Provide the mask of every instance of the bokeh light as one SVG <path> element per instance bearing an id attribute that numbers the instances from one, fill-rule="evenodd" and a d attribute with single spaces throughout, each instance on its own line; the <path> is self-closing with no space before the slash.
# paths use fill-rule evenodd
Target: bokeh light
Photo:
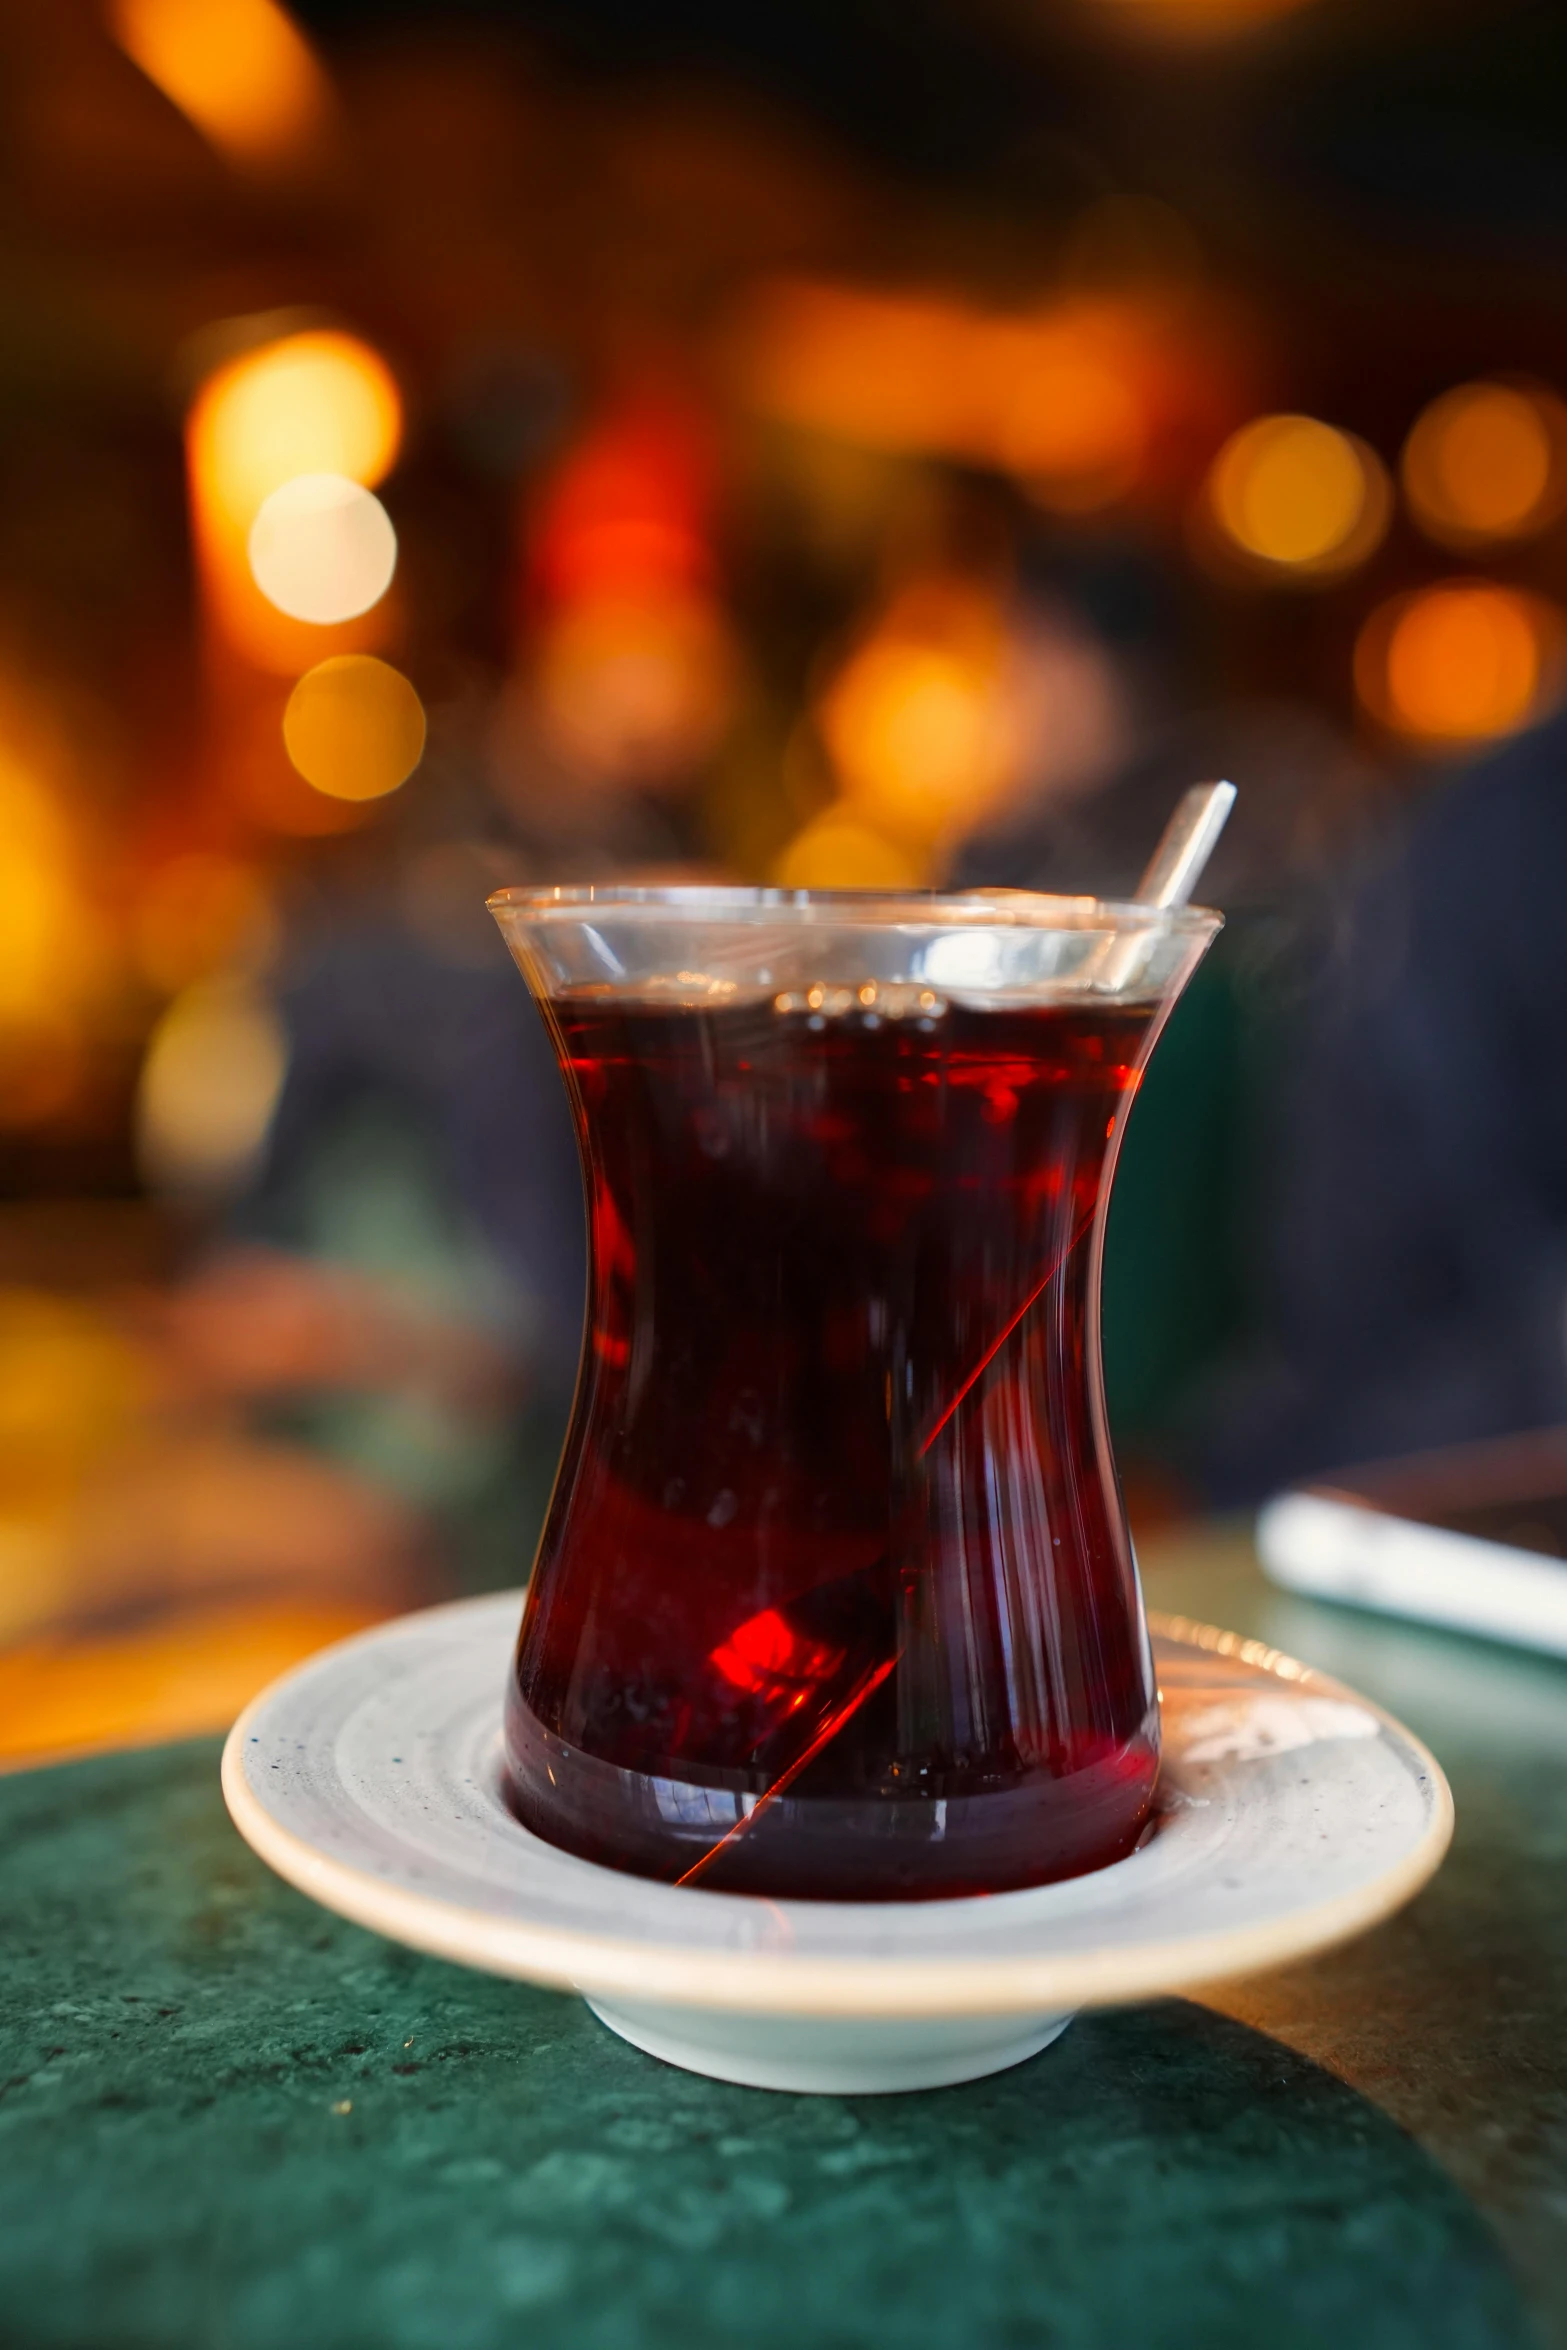
<path id="1" fill-rule="evenodd" d="M 1364 708 L 1389 730 L 1430 743 L 1460 746 L 1511 732 L 1537 716 L 1557 687 L 1564 637 L 1564 616 L 1551 602 L 1516 588 L 1482 580 L 1457 578 L 1391 600 L 1374 611 L 1361 631 L 1355 654 L 1355 685 Z"/>
<path id="2" fill-rule="evenodd" d="M 839 802 L 816 816 L 789 843 L 775 863 L 773 879 L 787 888 L 897 888 L 922 886 L 931 879 L 930 859 L 905 841 L 889 838 Z"/>
<path id="3" fill-rule="evenodd" d="M 241 165 L 266 168 L 294 161 L 315 147 L 331 121 L 331 89 L 316 57 L 286 12 L 272 0 L 110 0 L 108 19 L 114 38 L 145 74 L 212 144 Z"/>
<path id="4" fill-rule="evenodd" d="M 688 782 L 725 734 L 737 703 L 739 664 L 733 633 L 718 593 L 713 528 L 714 466 L 710 424 L 699 412 L 676 403 L 641 399 L 600 416 L 558 462 L 526 511 L 525 579 L 533 717 L 554 754 L 582 780 L 610 788 L 677 788 Z"/>
<path id="5" fill-rule="evenodd" d="M 1003 799 L 1015 776 L 1020 747 L 1003 614 L 984 595 L 957 585 L 928 582 L 906 590 L 832 678 L 818 706 L 819 727 L 845 799 L 871 828 L 901 839 L 929 843 L 967 830 Z"/>
<path id="6" fill-rule="evenodd" d="M 394 464 L 402 438 L 402 405 L 395 381 L 380 355 L 357 336 L 335 329 L 314 329 L 282 338 L 228 362 L 206 380 L 193 403 L 187 425 L 189 460 L 200 511 L 225 516 L 247 534 L 264 498 L 303 473 L 334 473 L 373 488 Z"/>
<path id="7" fill-rule="evenodd" d="M 73 984 L 73 937 L 79 925 L 79 908 L 71 870 L 72 844 L 60 807 L 43 781 L 0 750 L 0 964 L 0 1023 L 24 1019 L 56 1005 Z"/>
<path id="8" fill-rule="evenodd" d="M 321 328 L 283 337 L 231 360 L 208 377 L 191 405 L 185 432 L 193 524 L 210 616 L 220 638 L 256 667 L 288 675 L 315 656 L 303 634 L 313 624 L 290 617 L 262 593 L 251 570 L 250 534 L 265 500 L 302 476 L 332 475 L 369 489 L 384 477 L 396 459 L 402 436 L 402 407 L 395 381 L 381 356 L 351 333 Z M 378 615 L 347 625 L 374 632 Z M 337 649 L 362 649 L 363 632 Z"/>
<path id="9" fill-rule="evenodd" d="M 754 395 L 765 408 L 793 423 L 876 448 L 908 452 L 969 453 L 985 433 L 985 374 L 976 379 L 975 363 L 982 339 L 977 317 L 956 305 L 921 298 L 885 296 L 833 285 L 789 281 L 766 290 L 743 331 L 744 361 Z"/>
<path id="10" fill-rule="evenodd" d="M 240 1184 L 252 1169 L 265 1140 L 286 1070 L 286 1041 L 275 1011 L 263 995 L 243 981 L 230 978 L 200 981 L 173 999 L 154 1028 L 142 1067 L 136 1109 L 138 1155 L 144 1177 L 156 1189 L 177 1194 L 220 1193 Z"/>
<path id="11" fill-rule="evenodd" d="M 540 719 L 553 746 L 584 776 L 610 784 L 652 786 L 680 782 L 717 745 L 733 710 L 737 683 L 734 648 L 724 616 L 710 599 L 695 595 L 602 594 L 568 603 L 542 630 L 536 654 L 535 683 Z"/>
<path id="12" fill-rule="evenodd" d="M 1089 510 L 1125 495 L 1156 470 L 1157 447 L 1229 404 L 1223 386 L 1231 360 L 1218 329 L 1201 342 L 1157 292 L 1073 296 L 1033 311 L 988 312 L 929 297 L 883 295 L 840 286 L 796 281 L 776 284 L 755 301 L 736 342 L 749 396 L 763 410 L 792 424 L 880 451 L 953 458 L 1015 475 L 1042 503 L 1062 511 Z"/>
<path id="13" fill-rule="evenodd" d="M 1358 438 L 1305 415 L 1281 414 L 1256 418 L 1230 437 L 1214 461 L 1207 483 L 1208 510 L 1228 548 L 1251 565 L 1280 577 L 1311 578 L 1337 576 L 1365 560 L 1384 536 L 1392 507 L 1386 472 L 1373 451 Z"/>
<path id="14" fill-rule="evenodd" d="M 356 617 L 376 604 L 390 586 L 397 562 L 397 538 L 385 509 L 371 491 L 341 474 L 311 472 L 284 484 L 264 499 L 249 533 L 248 552 L 252 575 L 264 595 L 287 616 L 326 626 Z"/>
<path id="15" fill-rule="evenodd" d="M 378 799 L 398 788 L 416 768 L 424 751 L 426 728 L 424 709 L 412 684 L 389 664 L 367 655 L 341 655 L 323 661 L 301 678 L 288 699 L 283 720 L 283 739 L 292 764 L 317 791 L 337 800 L 356 802 Z"/>
<path id="16" fill-rule="evenodd" d="M 1423 531 L 1444 543 L 1461 546 L 1525 537 L 1547 526 L 1567 504 L 1567 408 L 1543 387 L 1479 381 L 1457 387 L 1428 405 L 1414 424 L 1402 454 L 1402 480 L 1410 511 Z"/>
<path id="17" fill-rule="evenodd" d="M 18 1516 L 62 1503 L 94 1460 L 132 1435 L 148 1400 L 148 1365 L 129 1339 L 90 1304 L 33 1287 L 0 1287 L 0 1506 L 9 1542 L 16 1538 Z M 10 1611 L 0 1602 L 0 1620 Z"/>
<path id="18" fill-rule="evenodd" d="M 21 1131 L 51 1124 L 77 1100 L 86 1075 L 82 1010 L 96 980 L 96 927 L 83 906 L 75 842 L 51 780 L 0 748 L 0 1048 L 0 1129 Z"/>
<path id="19" fill-rule="evenodd" d="M 711 525 L 713 463 L 701 418 L 683 409 L 643 401 L 600 418 L 566 454 L 530 506 L 528 564 L 532 589 L 548 605 L 588 598 L 679 590 L 691 595 L 711 587 L 715 570 Z"/>
<path id="20" fill-rule="evenodd" d="M 920 834 L 940 831 L 970 793 L 986 798 L 995 749 L 989 680 L 974 666 L 949 649 L 893 641 L 870 645 L 849 666 L 824 706 L 824 731 L 836 765 L 850 794 L 865 805 L 889 810 Z"/>
<path id="21" fill-rule="evenodd" d="M 1002 403 L 997 430 L 997 451 L 1004 465 L 1024 479 L 1040 502 L 1062 511 L 1087 511 L 1110 502 L 1132 487 L 1141 468 L 1148 438 L 1147 410 L 1128 369 L 1090 348 L 1074 347 L 1071 338 L 1063 338 L 1062 347 L 1053 351 L 1047 346 L 1030 350 L 1011 397 Z"/>

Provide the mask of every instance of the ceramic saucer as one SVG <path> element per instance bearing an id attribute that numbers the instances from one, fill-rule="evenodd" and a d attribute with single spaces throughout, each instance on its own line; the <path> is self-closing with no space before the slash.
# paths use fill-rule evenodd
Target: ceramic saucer
<path id="1" fill-rule="evenodd" d="M 1295 1958 L 1359 1933 L 1405 1902 L 1436 1870 L 1452 1833 L 1452 1798 L 1433 1756 L 1389 1716 L 1337 1684 L 1259 1644 L 1176 1619 L 1154 1620 L 1165 1737 L 1158 1817 L 1142 1846 L 1124 1862 L 1063 1883 L 983 1898 L 896 1904 L 785 1902 L 659 1884 L 579 1860 L 533 1837 L 506 1809 L 500 1786 L 500 1706 L 522 1595 L 510 1593 L 441 1607 L 380 1626 L 320 1653 L 270 1686 L 235 1724 L 222 1759 L 225 1797 L 239 1832 L 284 1879 L 357 1923 L 452 1961 L 581 1992 L 611 2030 L 666 2061 L 732 2081 L 787 2090 L 864 2092 L 937 2086 L 1001 2070 L 1047 2045 L 1083 2006 L 1138 2000 Z"/>

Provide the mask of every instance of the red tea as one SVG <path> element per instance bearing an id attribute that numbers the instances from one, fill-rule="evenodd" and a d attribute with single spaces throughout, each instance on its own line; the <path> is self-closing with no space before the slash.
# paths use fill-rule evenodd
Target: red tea
<path id="1" fill-rule="evenodd" d="M 1146 1823 L 1158 1762 L 1157 1706 L 1133 1563 L 1104 1423 L 1097 1326 L 1102 1194 L 1155 1009 L 1087 998 L 1014 1006 L 869 985 L 694 1006 L 588 988 L 557 994 L 548 1009 L 574 1101 L 589 1192 L 592 1275 L 582 1385 L 523 1623 L 506 1731 L 513 1800 L 524 1822 L 558 1846 L 643 1875 L 774 1895 L 869 1900 L 980 1894 L 1071 1875 L 1126 1855 Z"/>

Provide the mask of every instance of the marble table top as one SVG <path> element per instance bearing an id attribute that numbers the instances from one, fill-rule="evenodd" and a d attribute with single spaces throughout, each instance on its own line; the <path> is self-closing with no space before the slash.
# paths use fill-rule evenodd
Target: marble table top
<path id="1" fill-rule="evenodd" d="M 1029 2065 L 963 2088 L 890 2098 L 790 2098 L 677 2074 L 610 2037 L 574 1999 L 462 1972 L 384 1943 L 311 1907 L 252 1860 L 223 1815 L 211 1739 L 0 1778 L 0 2337 L 9 2350 L 207 2350 L 719 2350 L 1148 2350 L 1309 2350 L 1567 2343 L 1567 1667 L 1270 1593 L 1240 1536 L 1207 1528 L 1146 1551 L 1150 1604 L 1256 1634 L 1365 1689 L 1429 1741 L 1450 1774 L 1460 1816 L 1449 1864 L 1410 1910 L 1343 1952 L 1209 1996 L 1086 2017 Z"/>

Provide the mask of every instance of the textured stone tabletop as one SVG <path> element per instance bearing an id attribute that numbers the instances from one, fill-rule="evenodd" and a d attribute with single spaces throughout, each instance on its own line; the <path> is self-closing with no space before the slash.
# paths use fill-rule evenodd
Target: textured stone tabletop
<path id="1" fill-rule="evenodd" d="M 1567 1669 L 1269 1596 L 1242 1545 L 1207 1536 L 1149 1562 L 1151 1602 L 1264 1634 L 1389 1702 L 1436 1748 L 1454 1780 L 1460 1831 L 1449 1866 L 1409 1913 L 1343 1953 L 1216 1997 L 1085 2018 L 1031 2064 L 968 2087 L 888 2099 L 791 2099 L 667 2070 L 601 2030 L 577 2001 L 457 1971 L 385 1944 L 317 1910 L 267 1875 L 227 1827 L 208 1740 L 0 1779 L 0 2344 L 123 2350 L 339 2350 L 665 2350 L 1067 2350 L 1153 2346 L 1461 2350 L 1567 2340 Z"/>

